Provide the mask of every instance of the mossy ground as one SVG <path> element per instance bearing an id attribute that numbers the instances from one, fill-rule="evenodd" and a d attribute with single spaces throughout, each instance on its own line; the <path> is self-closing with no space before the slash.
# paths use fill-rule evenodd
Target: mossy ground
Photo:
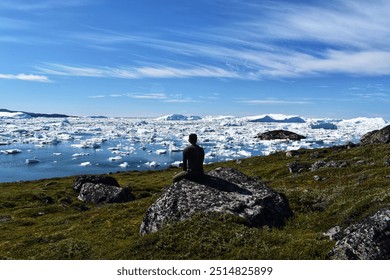
<path id="1" fill-rule="evenodd" d="M 73 177 L 49 179 L 36 181 L 0 184 L 0 259 L 326 259 L 329 251 L 335 244 L 322 234 L 336 225 L 346 226 L 363 218 L 384 207 L 390 207 L 390 178 L 385 177 L 390 174 L 390 168 L 384 164 L 390 156 L 390 145 L 374 145 L 347 149 L 337 147 L 317 150 L 301 150 L 299 157 L 289 158 L 282 152 L 263 157 L 255 157 L 243 160 L 206 165 L 206 169 L 210 170 L 220 166 L 236 168 L 242 172 L 266 182 L 270 187 L 286 195 L 295 216 L 287 221 L 286 226 L 280 229 L 260 228 L 249 228 L 239 218 L 228 215 L 208 214 L 199 213 L 190 220 L 170 225 L 156 233 L 143 236 L 139 236 L 139 228 L 146 210 L 158 197 L 165 186 L 170 185 L 172 176 L 178 169 L 168 169 L 163 171 L 129 172 L 113 174 L 122 186 L 130 188 L 137 199 L 127 203 L 96 206 L 80 202 L 72 189 Z M 295 175 L 288 173 L 287 164 L 294 161 L 306 164 L 311 164 L 321 159 L 327 161 L 345 161 L 349 164 L 343 168 L 325 167 L 313 172 L 307 170 Z M 321 181 L 314 180 L 314 174 L 326 178 Z"/>

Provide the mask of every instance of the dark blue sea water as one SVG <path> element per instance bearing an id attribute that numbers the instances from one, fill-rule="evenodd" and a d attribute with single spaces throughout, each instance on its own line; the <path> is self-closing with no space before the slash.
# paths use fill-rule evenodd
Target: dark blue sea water
<path id="1" fill-rule="evenodd" d="M 168 148 L 160 145 L 142 145 L 142 150 L 140 144 L 132 144 L 130 153 L 125 149 L 117 148 L 122 144 L 120 140 L 103 143 L 99 149 L 88 148 L 86 149 L 72 147 L 73 142 L 64 142 L 54 145 L 36 146 L 33 144 L 15 144 L 4 146 L 0 146 L 0 150 L 18 149 L 22 152 L 15 154 L 10 154 L 0 153 L 0 182 L 11 182 L 16 181 L 58 177 L 81 174 L 95 174 L 131 170 L 137 170 L 160 169 L 167 168 L 170 164 L 181 160 L 181 152 L 169 152 L 168 149 L 166 154 L 157 154 L 155 150 Z M 37 159 L 39 163 L 28 164 L 25 160 Z M 110 158 L 119 156 L 122 159 L 114 160 L 108 160 Z M 122 163 L 127 163 L 126 167 L 120 167 Z M 91 164 L 84 166 L 80 165 L 87 162 Z M 149 165 L 150 162 L 156 162 L 157 166 L 155 164 Z M 127 142 L 123 148 L 129 147 Z"/>
<path id="2" fill-rule="evenodd" d="M 16 149 L 20 150 L 20 153 L 12 154 L 0 153 L 0 182 L 10 182 L 69 176 L 84 174 L 102 174 L 112 172 L 136 170 L 154 170 L 165 169 L 172 165 L 178 166 L 178 163 L 182 161 L 182 151 L 170 152 L 169 147 L 159 143 L 131 143 L 124 139 L 116 139 L 102 143 L 99 149 L 72 147 L 76 143 L 72 141 L 64 141 L 54 145 L 52 144 L 42 146 L 33 144 L 23 144 L 19 143 L 4 146 L 0 146 L 1 151 Z M 228 147 L 230 153 L 239 152 L 233 156 L 224 155 L 224 152 L 211 155 L 205 159 L 205 164 L 212 162 L 246 157 L 247 155 L 239 155 L 240 147 Z M 207 153 L 209 151 L 217 151 L 214 143 L 201 143 Z M 255 149 L 251 149 L 250 155 L 261 155 L 262 151 L 255 147 Z M 39 161 L 38 163 L 28 164 L 25 160 L 35 160 Z M 109 160 L 120 155 L 121 159 L 115 160 Z M 166 153 L 160 154 L 156 152 L 164 149 Z"/>

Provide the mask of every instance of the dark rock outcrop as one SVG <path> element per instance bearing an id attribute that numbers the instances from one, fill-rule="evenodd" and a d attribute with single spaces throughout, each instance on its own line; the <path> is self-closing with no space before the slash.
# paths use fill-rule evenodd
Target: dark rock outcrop
<path id="1" fill-rule="evenodd" d="M 348 162 L 344 161 L 336 161 L 332 160 L 328 162 L 322 161 L 324 160 L 320 160 L 311 165 L 310 169 L 311 171 L 315 171 L 321 168 L 329 167 L 338 168 L 343 168 L 348 166 Z"/>
<path id="2" fill-rule="evenodd" d="M 362 136 L 360 140 L 361 144 L 366 145 L 371 144 L 390 143 L 390 125 L 387 126 L 379 130 L 375 130 L 367 133 Z"/>
<path id="3" fill-rule="evenodd" d="M 289 172 L 293 174 L 298 173 L 300 173 L 307 169 L 308 169 L 308 164 L 301 163 L 297 162 L 290 162 L 292 163 L 288 163 L 287 166 L 289 170 Z"/>
<path id="4" fill-rule="evenodd" d="M 121 188 L 119 184 L 115 178 L 109 176 L 91 175 L 83 175 L 77 177 L 74 182 L 73 189 L 79 193 L 78 199 L 82 201 L 87 202 L 98 204 L 111 203 L 118 203 L 127 202 L 133 200 L 134 198 L 129 189 Z"/>
<path id="5" fill-rule="evenodd" d="M 349 226 L 342 231 L 333 236 L 334 239 L 338 240 L 335 247 L 333 249 L 329 254 L 330 259 L 355 260 L 390 260 L 390 209 L 382 209 L 371 216 L 358 223 Z"/>
<path id="6" fill-rule="evenodd" d="M 255 138 L 257 138 L 261 140 L 275 140 L 279 139 L 292 140 L 298 141 L 306 138 L 306 137 L 293 132 L 288 131 L 284 130 L 272 130 L 274 131 L 270 131 L 258 134 Z"/>
<path id="7" fill-rule="evenodd" d="M 291 150 L 286 152 L 286 157 L 297 157 L 301 154 L 300 151 L 296 150 Z"/>
<path id="8" fill-rule="evenodd" d="M 217 168 L 206 175 L 197 181 L 182 180 L 170 186 L 166 187 L 160 198 L 152 205 L 148 209 L 140 229 L 141 235 L 145 234 L 155 232 L 165 225 L 171 222 L 180 221 L 190 218 L 196 212 L 216 212 L 232 214 L 243 218 L 249 226 L 253 226 L 260 227 L 266 225 L 279 227 L 284 225 L 285 219 L 292 216 L 292 212 L 285 196 L 271 189 L 259 182 L 232 168 Z"/>
<path id="9" fill-rule="evenodd" d="M 80 175 L 75 178 L 73 186 L 74 191 L 79 192 L 84 184 L 86 183 L 101 184 L 113 186 L 120 188 L 120 186 L 116 179 L 112 177 L 108 176 L 98 175 Z"/>

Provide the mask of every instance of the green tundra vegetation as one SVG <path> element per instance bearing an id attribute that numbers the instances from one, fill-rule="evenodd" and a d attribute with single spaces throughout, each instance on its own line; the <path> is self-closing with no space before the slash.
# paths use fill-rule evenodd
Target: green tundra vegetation
<path id="1" fill-rule="evenodd" d="M 233 167 L 246 174 L 264 182 L 270 187 L 286 195 L 294 215 L 283 228 L 248 228 L 240 218 L 230 215 L 198 213 L 186 221 L 171 224 L 155 233 L 140 236 L 139 229 L 147 208 L 157 199 L 165 187 L 171 184 L 171 178 L 179 169 L 171 168 L 162 171 L 126 172 L 112 174 L 122 186 L 130 189 L 137 199 L 127 203 L 98 205 L 87 204 L 78 200 L 72 188 L 74 177 L 56 178 L 26 182 L 0 183 L 0 259 L 328 259 L 328 253 L 336 243 L 323 234 L 336 225 L 344 227 L 361 220 L 382 208 L 390 208 L 390 167 L 386 163 L 390 156 L 390 146 L 386 143 L 352 148 L 336 147 L 312 150 L 301 150 L 298 157 L 286 157 L 285 152 L 240 160 L 206 165 L 206 171 L 219 167 Z M 326 166 L 314 171 L 306 169 L 296 175 L 289 172 L 287 165 L 293 161 L 309 166 L 319 160 L 347 162 L 342 167 Z M 323 180 L 315 180 L 314 175 L 320 176 Z"/>

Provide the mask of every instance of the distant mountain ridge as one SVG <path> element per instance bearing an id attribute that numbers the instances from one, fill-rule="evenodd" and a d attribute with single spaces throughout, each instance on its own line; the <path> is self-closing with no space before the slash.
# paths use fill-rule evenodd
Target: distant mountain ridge
<path id="1" fill-rule="evenodd" d="M 37 117 L 55 118 L 63 118 L 70 117 L 69 115 L 61 114 L 52 114 L 36 113 L 20 111 L 16 111 L 5 109 L 0 109 L 0 112 L 9 113 L 22 113 L 29 116 L 34 118 Z"/>

